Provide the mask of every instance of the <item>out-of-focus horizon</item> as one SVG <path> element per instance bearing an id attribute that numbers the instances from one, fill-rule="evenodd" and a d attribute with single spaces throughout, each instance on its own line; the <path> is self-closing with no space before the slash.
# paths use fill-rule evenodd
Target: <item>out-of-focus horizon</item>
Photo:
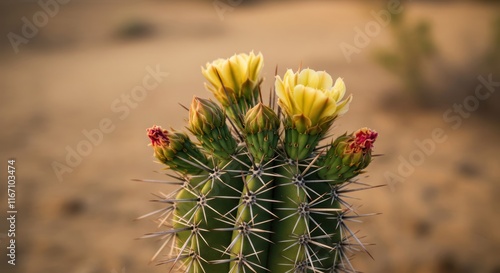
<path id="1" fill-rule="evenodd" d="M 263 92 L 265 97 L 274 84 L 275 69 L 280 76 L 289 68 L 308 67 L 342 77 L 354 99 L 348 113 L 335 123 L 334 136 L 367 126 L 380 132 L 374 152 L 384 155 L 376 158 L 360 181 L 371 185 L 388 184 L 384 187 L 356 193 L 354 203 L 361 213 L 382 213 L 353 224 L 374 258 L 362 252 L 357 253 L 353 261 L 355 268 L 363 272 L 500 272 L 500 216 L 499 132 L 500 74 L 500 5 L 495 1 L 251 1 L 247 0 L 167 1 L 156 0 L 130 1 L 41 0 L 37 1 L 3 1 L 0 5 L 0 106 L 2 165 L 9 158 L 17 159 L 17 265 L 13 267 L 6 263 L 8 224 L 0 221 L 0 272 L 42 273 L 47 272 L 95 273 L 169 272 L 170 267 L 147 264 L 162 242 L 134 239 L 157 229 L 152 220 L 131 221 L 137 217 L 162 206 L 147 201 L 157 192 L 171 192 L 171 187 L 132 182 L 133 178 L 163 179 L 162 165 L 155 163 L 145 130 L 155 124 L 183 130 L 188 113 L 178 104 L 189 105 L 193 95 L 214 98 L 204 87 L 200 67 L 213 60 L 252 50 L 264 55 Z M 6 183 L 1 184 L 0 216 L 6 218 Z"/>

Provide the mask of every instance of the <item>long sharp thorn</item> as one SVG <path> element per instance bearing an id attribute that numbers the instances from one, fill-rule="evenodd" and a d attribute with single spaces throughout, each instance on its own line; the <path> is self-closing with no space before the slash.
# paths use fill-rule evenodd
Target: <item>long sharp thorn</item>
<path id="1" fill-rule="evenodd" d="M 135 220 L 134 218 L 134 221 L 138 220 L 143 219 L 152 215 L 162 212 L 162 211 L 166 211 L 173 210 L 173 207 L 167 207 L 165 208 L 164 208 L 148 213 L 136 218 Z"/>
<path id="2" fill-rule="evenodd" d="M 153 256 L 150 261 L 150 262 L 154 261 L 159 254 L 170 241 L 173 237 L 174 236 L 170 236 L 161 246 Z"/>
<path id="3" fill-rule="evenodd" d="M 264 164 L 262 166 L 263 169 L 265 169 L 265 167 L 273 162 L 275 162 L 275 160 L 280 156 L 278 155 L 274 157 L 270 160 Z"/>
<path id="4" fill-rule="evenodd" d="M 183 182 L 174 182 L 162 180 L 144 179 L 131 179 L 132 181 L 139 182 L 157 183 L 172 185 L 183 185 Z"/>
<path id="5" fill-rule="evenodd" d="M 249 169 L 252 167 L 250 166 L 236 157 L 237 156 L 231 155 L 232 158 L 240 163 Z"/>
<path id="6" fill-rule="evenodd" d="M 226 115 L 227 119 L 225 120 L 228 120 L 234 132 L 236 132 L 236 134 L 239 140 L 239 142 L 244 142 L 244 138 L 239 131 L 239 130 L 235 125 L 231 119 Z"/>
<path id="7" fill-rule="evenodd" d="M 273 216 L 273 217 L 278 218 L 278 216 L 270 211 L 266 208 L 263 206 L 257 203 L 256 204 L 257 206 L 266 212 Z"/>
<path id="8" fill-rule="evenodd" d="M 374 258 L 365 247 L 363 244 L 359 239 L 346 224 L 342 223 L 343 228 L 348 231 L 351 235 L 361 247 L 366 254 L 368 254 L 374 261 Z"/>
<path id="9" fill-rule="evenodd" d="M 251 239 L 250 238 L 250 233 L 247 237 L 249 243 L 253 251 L 253 253 L 257 253 L 257 252 L 253 243 Z M 260 263 L 261 261 L 259 255 L 255 255 L 257 259 L 259 262 Z"/>
<path id="10" fill-rule="evenodd" d="M 237 192 L 241 194 L 242 192 L 239 190 L 235 188 L 231 185 L 225 182 L 219 177 L 216 178 L 220 181 L 218 182 L 220 182 L 226 186 Z"/>
<path id="11" fill-rule="evenodd" d="M 181 157 L 176 157 L 178 158 L 194 167 L 205 170 L 206 171 L 210 171 L 212 170 L 205 165 L 201 163 L 196 159 L 194 157 L 190 156 L 190 158 L 196 161 L 196 163 L 189 160 L 185 159 Z"/>
<path id="12" fill-rule="evenodd" d="M 182 104 L 180 103 L 178 104 L 184 109 L 188 111 L 189 111 L 189 108 L 188 108 Z"/>
<path id="13" fill-rule="evenodd" d="M 312 166 L 313 166 L 315 161 L 319 158 L 320 154 L 316 155 L 309 165 L 306 168 L 302 173 L 303 178 L 304 177 Z"/>

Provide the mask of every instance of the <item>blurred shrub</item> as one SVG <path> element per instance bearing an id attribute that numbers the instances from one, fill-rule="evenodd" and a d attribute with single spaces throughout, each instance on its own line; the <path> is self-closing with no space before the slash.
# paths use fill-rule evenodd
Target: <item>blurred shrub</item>
<path id="1" fill-rule="evenodd" d="M 432 28 L 430 23 L 426 21 L 420 21 L 412 25 L 406 22 L 404 16 L 404 12 L 398 14 L 394 14 L 389 26 L 393 35 L 394 43 L 393 48 L 387 49 L 378 49 L 375 53 L 375 59 L 377 63 L 390 72 L 394 74 L 402 81 L 403 89 L 408 92 L 420 105 L 425 106 L 432 102 L 431 95 L 423 73 L 424 66 L 424 62 L 428 61 L 437 52 L 431 36 L 431 32 Z"/>
<path id="2" fill-rule="evenodd" d="M 135 39 L 139 39 L 149 37 L 154 34 L 154 29 L 153 25 L 143 20 L 135 18 L 130 18 L 122 22 L 117 28 L 115 35 L 118 39 L 128 40 Z"/>
<path id="3" fill-rule="evenodd" d="M 497 81 L 500 70 L 500 15 L 498 15 L 492 23 L 486 49 L 481 52 L 474 52 L 472 59 L 464 56 L 465 61 L 459 66 L 441 57 L 432 36 L 432 26 L 430 22 L 421 19 L 411 24 L 405 18 L 404 12 L 394 15 L 389 25 L 392 35 L 393 45 L 388 48 L 380 48 L 374 51 L 375 62 L 397 77 L 400 81 L 403 89 L 409 96 L 414 104 L 423 107 L 438 107 L 443 106 L 447 107 L 471 95 L 473 96 L 478 84 L 478 76 L 484 76 L 493 75 L 493 80 Z M 482 103 L 480 112 L 489 115 L 500 113 L 500 96 L 493 96 Z"/>
<path id="4" fill-rule="evenodd" d="M 491 71 L 500 72 L 500 15 L 498 15 L 492 25 L 491 36 L 491 40 L 489 48 L 486 52 L 484 56 L 484 65 L 487 70 Z"/>

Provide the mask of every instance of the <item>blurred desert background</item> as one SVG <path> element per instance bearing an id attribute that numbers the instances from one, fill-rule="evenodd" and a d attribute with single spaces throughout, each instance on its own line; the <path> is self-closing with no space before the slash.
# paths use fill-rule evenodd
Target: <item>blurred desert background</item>
<path id="1" fill-rule="evenodd" d="M 188 114 L 178 103 L 189 105 L 193 96 L 212 97 L 204 88 L 200 67 L 211 60 L 253 50 L 264 54 L 263 89 L 266 95 L 272 86 L 276 65 L 281 76 L 287 68 L 308 67 L 329 72 L 334 77 L 342 77 L 354 99 L 348 113 L 336 122 L 335 135 L 367 126 L 380 132 L 374 151 L 384 155 L 375 159 L 361 180 L 371 185 L 389 184 L 385 187 L 355 194 L 354 202 L 361 213 L 382 213 L 352 225 L 363 238 L 374 260 L 364 253 L 358 253 L 352 263 L 361 272 L 479 272 L 500 273 L 500 93 L 500 5 L 493 1 L 228 1 L 139 1 L 7 1 L 0 2 L 0 136 L 2 180 L 0 194 L 0 272 L 39 273 L 145 273 L 168 272 L 169 268 L 148 263 L 162 241 L 134 239 L 157 229 L 152 219 L 132 221 L 137 217 L 162 206 L 148 201 L 154 193 L 171 191 L 171 187 L 130 181 L 134 178 L 163 179 L 161 166 L 154 161 L 145 130 L 153 124 L 182 129 Z M 7 265 L 7 161 L 16 158 L 17 194 L 16 266 Z M 159 70 L 157 84 L 140 97 L 131 97 L 134 88 L 142 85 L 150 70 Z M 84 132 L 96 132 L 104 121 L 108 130 L 91 147 Z M 78 147 L 85 153 L 80 159 L 67 163 L 68 153 Z M 54 164 L 67 165 L 64 173 L 54 171 Z M 30 30 L 25 25 L 34 20 L 40 25 Z M 39 3 L 58 3 L 44 10 Z M 432 140 L 434 132 L 440 132 L 439 143 Z M 427 143 L 426 154 L 417 143 Z"/>

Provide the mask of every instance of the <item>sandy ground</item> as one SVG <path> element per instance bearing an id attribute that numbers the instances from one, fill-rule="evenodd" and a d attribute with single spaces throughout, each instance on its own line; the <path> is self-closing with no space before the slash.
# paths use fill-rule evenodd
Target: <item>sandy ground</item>
<path id="1" fill-rule="evenodd" d="M 397 173 L 402 161 L 409 160 L 418 148 L 415 142 L 431 138 L 434 130 L 441 127 L 445 140 L 403 177 L 405 182 L 357 194 L 354 202 L 362 213 L 381 212 L 378 216 L 366 218 L 363 224 L 352 225 L 364 236 L 374 260 L 361 253 L 354 260 L 355 268 L 365 272 L 500 272 L 500 216 L 500 173 L 498 116 L 486 118 L 484 114 L 473 112 L 455 129 L 441 117 L 456 102 L 462 102 L 466 97 L 460 95 L 438 109 L 424 110 L 394 101 L 387 103 L 383 98 L 401 90 L 399 80 L 373 63 L 373 49 L 391 44 L 390 33 L 385 27 L 348 63 L 338 46 L 343 42 L 353 43 L 356 27 L 362 28 L 373 19 L 369 12 L 381 10 L 381 6 L 339 1 L 314 3 L 298 1 L 238 6 L 226 12 L 221 20 L 211 3 L 189 3 L 161 1 L 95 2 L 74 2 L 63 6 L 44 28 L 15 54 L 7 39 L 2 38 L 0 46 L 0 136 L 2 165 L 9 158 L 17 158 L 17 266 L 9 266 L 6 261 L 7 224 L 2 219 L 0 231 L 1 255 L 0 272 L 123 273 L 168 272 L 168 268 L 149 265 L 148 261 L 162 242 L 134 239 L 156 228 L 152 221 L 145 220 L 134 222 L 134 218 L 160 207 L 147 201 L 157 192 L 169 192 L 172 188 L 132 182 L 131 178 L 163 178 L 160 165 L 154 163 L 144 129 L 154 124 L 181 129 L 188 114 L 177 103 L 188 105 L 193 95 L 210 96 L 204 89 L 200 66 L 216 58 L 229 56 L 237 52 L 260 51 L 265 56 L 264 91 L 271 87 L 276 64 L 281 75 L 288 68 L 309 67 L 343 77 L 354 99 L 349 113 L 337 122 L 336 134 L 368 126 L 380 132 L 375 151 L 383 154 L 369 168 L 369 176 L 361 178 L 364 182 L 375 185 L 388 183 L 386 173 Z M 424 3 L 404 4 L 410 19 L 426 17 L 433 25 L 436 43 L 442 48 L 440 57 L 452 66 L 465 66 L 488 46 L 488 27 L 498 10 L 495 6 L 464 3 Z M 53 168 L 54 161 L 65 165 L 68 149 L 76 149 L 87 138 L 82 131 L 97 130 L 103 120 L 111 127 L 80 161 L 59 179 Z M 1 4 L 1 38 L 12 32 L 21 33 L 22 16 L 31 17 L 40 7 L 27 4 Z M 168 73 L 141 101 L 128 105 L 123 101 L 148 73 L 148 67 Z M 138 39 L 122 40 L 116 34 L 124 25 L 140 21 L 151 27 L 152 34 Z M 0 216 L 6 218 L 6 183 L 2 182 Z M 480 84 L 475 79 L 479 72 L 471 76 L 473 84 Z M 492 71 L 493 79 L 500 79 L 499 73 Z"/>

